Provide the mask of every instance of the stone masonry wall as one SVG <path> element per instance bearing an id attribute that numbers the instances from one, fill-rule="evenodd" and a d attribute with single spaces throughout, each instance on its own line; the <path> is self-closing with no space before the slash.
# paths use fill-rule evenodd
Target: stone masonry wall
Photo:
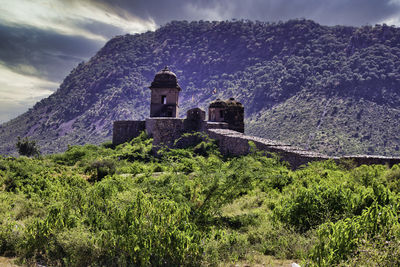
<path id="1" fill-rule="evenodd" d="M 133 138 L 138 136 L 141 132 L 145 130 L 145 121 L 114 121 L 113 128 L 113 138 L 112 142 L 114 145 L 118 145 L 129 141 Z"/>
<path id="2" fill-rule="evenodd" d="M 177 139 L 183 134 L 184 130 L 183 123 L 183 119 L 174 118 L 160 117 L 154 118 L 146 118 L 146 131 L 149 136 L 153 138 L 153 146 L 158 147 L 164 145 L 171 147 L 176 139 Z"/>
<path id="3" fill-rule="evenodd" d="M 388 164 L 389 166 L 400 163 L 400 158 L 396 157 L 388 157 L 364 155 L 346 156 L 341 158 L 337 157 L 330 157 L 326 155 L 314 152 L 307 151 L 287 144 L 275 141 L 257 137 L 244 135 L 244 134 L 231 130 L 225 129 L 208 129 L 207 134 L 213 139 L 217 140 L 221 153 L 229 155 L 247 155 L 250 151 L 250 147 L 248 143 L 250 141 L 254 142 L 255 145 L 258 150 L 275 153 L 279 155 L 281 159 L 289 163 L 294 170 L 300 166 L 309 162 L 332 159 L 339 163 L 342 160 L 350 160 L 355 163 L 355 165 L 359 166 L 363 164 Z"/>
<path id="4" fill-rule="evenodd" d="M 346 160 L 350 160 L 356 164 L 358 166 L 365 164 L 366 165 L 377 164 L 381 164 L 390 166 L 390 167 L 396 164 L 400 163 L 400 158 L 398 157 L 390 157 L 374 155 L 353 155 L 351 156 L 345 156 L 340 158 L 342 161 L 342 159 Z"/>

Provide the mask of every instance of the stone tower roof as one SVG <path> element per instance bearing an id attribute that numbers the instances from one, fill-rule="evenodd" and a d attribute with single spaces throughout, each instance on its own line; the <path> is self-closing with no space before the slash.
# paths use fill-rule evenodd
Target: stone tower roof
<path id="1" fill-rule="evenodd" d="M 167 66 L 165 68 L 156 73 L 156 74 L 152 83 L 151 84 L 150 89 L 157 88 L 176 88 L 181 91 L 181 89 L 177 81 L 177 79 L 176 74 L 169 70 Z"/>
<path id="2" fill-rule="evenodd" d="M 212 108 L 223 108 L 229 106 L 243 107 L 243 105 L 239 102 L 234 99 L 235 98 L 231 98 L 227 100 L 216 99 L 215 101 L 214 101 L 210 103 L 209 107 Z"/>
<path id="3" fill-rule="evenodd" d="M 242 103 L 241 103 L 237 101 L 233 98 L 229 98 L 229 99 L 225 101 L 228 106 L 230 106 L 243 107 Z"/>
<path id="4" fill-rule="evenodd" d="M 226 101 L 222 100 L 218 98 L 219 99 L 217 99 L 214 101 L 210 103 L 209 108 L 223 108 L 227 106 L 227 105 Z"/>

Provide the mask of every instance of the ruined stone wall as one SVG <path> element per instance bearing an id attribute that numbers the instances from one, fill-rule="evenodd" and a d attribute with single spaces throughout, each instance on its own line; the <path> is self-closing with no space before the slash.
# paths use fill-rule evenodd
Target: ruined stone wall
<path id="1" fill-rule="evenodd" d="M 186 119 L 184 119 L 184 128 L 185 132 L 200 132 L 204 131 L 205 119 L 205 111 L 199 108 L 194 108 L 189 110 L 188 109 Z"/>
<path id="2" fill-rule="evenodd" d="M 365 164 L 365 165 L 378 164 L 388 165 L 390 167 L 394 165 L 395 164 L 399 164 L 400 162 L 400 158 L 398 157 L 392 157 L 373 155 L 354 155 L 350 156 L 345 156 L 338 159 L 341 160 L 351 160 L 355 165 L 359 166 Z"/>
<path id="3" fill-rule="evenodd" d="M 153 145 L 159 147 L 165 145 L 169 147 L 173 147 L 175 140 L 180 138 L 182 134 L 186 133 L 197 132 L 207 132 L 207 129 L 228 129 L 228 124 L 224 122 L 210 122 L 204 121 L 204 114 L 200 114 L 202 115 L 198 117 L 193 116 L 189 116 L 185 119 L 171 118 L 164 117 L 148 118 L 146 120 L 146 132 L 149 136 L 153 138 Z"/>
<path id="4" fill-rule="evenodd" d="M 228 123 L 224 122 L 214 122 L 206 121 L 204 122 L 205 126 L 205 129 L 228 129 L 229 127 Z"/>
<path id="5" fill-rule="evenodd" d="M 281 159 L 288 162 L 292 168 L 296 168 L 301 165 L 312 161 L 329 159 L 329 157 L 322 154 L 306 151 L 296 147 L 283 143 L 275 141 L 257 137 L 244 135 L 244 134 L 228 129 L 208 129 L 208 135 L 213 139 L 217 139 L 221 153 L 229 155 L 247 155 L 250 151 L 249 141 L 253 142 L 258 150 L 275 153 L 279 155 Z"/>
<path id="6" fill-rule="evenodd" d="M 137 137 L 141 132 L 145 130 L 145 121 L 114 121 L 113 126 L 113 138 L 112 142 L 114 145 L 118 145 L 129 141 L 135 137 Z"/>
<path id="7" fill-rule="evenodd" d="M 357 166 L 364 164 L 388 164 L 389 166 L 400 163 L 400 158 L 396 157 L 389 157 L 365 155 L 347 156 L 341 158 L 337 157 L 331 157 L 318 153 L 304 150 L 300 148 L 283 143 L 257 137 L 244 135 L 244 134 L 228 129 L 208 129 L 207 132 L 210 138 L 217 140 L 221 153 L 228 155 L 247 155 L 250 151 L 249 141 L 253 142 L 258 150 L 276 153 L 284 161 L 288 162 L 293 170 L 304 164 L 309 162 L 332 159 L 339 163 L 342 160 L 350 160 Z"/>
<path id="8" fill-rule="evenodd" d="M 173 118 L 168 118 L 159 117 L 155 118 L 146 118 L 146 131 L 149 136 L 153 138 L 153 146 L 158 147 L 165 145 L 171 147 L 176 139 L 178 139 L 184 132 L 183 119 Z"/>
<path id="9" fill-rule="evenodd" d="M 129 141 L 140 134 L 140 132 L 146 130 L 147 134 L 153 138 L 153 145 L 156 150 L 165 145 L 169 147 L 173 147 L 174 142 L 181 137 L 183 133 L 197 131 L 203 131 L 207 133 L 210 138 L 217 140 L 221 153 L 228 155 L 245 155 L 250 153 L 250 148 L 249 141 L 253 142 L 258 150 L 268 152 L 276 153 L 284 161 L 288 162 L 293 170 L 309 162 L 332 159 L 339 163 L 345 160 L 349 160 L 357 166 L 364 164 L 386 164 L 390 166 L 400 163 L 400 157 L 389 157 L 370 155 L 359 155 L 339 157 L 331 157 L 318 153 L 309 151 L 280 142 L 252 136 L 245 135 L 242 133 L 228 129 L 228 123 L 222 122 L 210 122 L 204 121 L 202 116 L 196 120 L 185 120 L 176 118 L 158 117 L 156 118 L 149 118 L 144 121 L 115 121 L 113 131 L 113 144 L 116 145 Z M 186 140 L 185 145 L 191 145 L 186 143 L 190 141 Z"/>

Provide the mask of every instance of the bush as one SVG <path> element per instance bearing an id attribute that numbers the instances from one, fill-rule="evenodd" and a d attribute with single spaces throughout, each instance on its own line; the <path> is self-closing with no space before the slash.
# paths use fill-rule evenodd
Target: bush
<path id="1" fill-rule="evenodd" d="M 386 172 L 384 176 L 385 180 L 388 184 L 389 189 L 394 192 L 399 193 L 400 193 L 400 166 L 398 165 L 394 165 L 391 169 Z"/>
<path id="2" fill-rule="evenodd" d="M 274 210 L 276 216 L 283 222 L 295 227 L 298 231 L 303 232 L 307 231 L 327 221 L 332 220 L 334 221 L 340 218 L 351 210 L 351 191 L 340 186 L 336 186 L 332 184 L 315 184 L 308 188 L 300 187 L 293 192 L 287 197 L 283 199 L 281 205 Z"/>
<path id="3" fill-rule="evenodd" d="M 60 154 L 50 155 L 49 158 L 54 159 L 52 160 L 58 164 L 72 166 L 78 163 L 79 166 L 85 166 L 96 158 L 107 155 L 109 156 L 113 154 L 114 150 L 101 146 L 97 146 L 89 144 L 82 146 L 69 146 L 66 152 Z"/>
<path id="4" fill-rule="evenodd" d="M 131 140 L 130 142 L 119 145 L 116 148 L 116 156 L 120 159 L 125 159 L 131 162 L 138 160 L 147 162 L 152 159 L 152 139 L 147 138 L 146 132 L 142 132 L 139 136 Z"/>
<path id="5" fill-rule="evenodd" d="M 16 145 L 19 154 L 23 156 L 27 156 L 30 157 L 34 156 L 38 156 L 40 155 L 40 151 L 36 143 L 36 141 L 32 140 L 30 140 L 26 137 L 22 139 L 19 136 Z"/>
<path id="6" fill-rule="evenodd" d="M 90 181 L 95 182 L 93 181 L 98 181 L 102 180 L 105 176 L 115 174 L 116 170 L 116 164 L 114 160 L 110 159 L 99 159 L 101 160 L 96 160 L 91 163 L 90 164 L 86 169 L 85 172 L 87 173 L 91 173 L 91 176 Z"/>
<path id="7" fill-rule="evenodd" d="M 215 141 L 209 138 L 206 134 L 200 132 L 196 132 L 194 133 L 186 133 L 184 134 L 178 139 L 174 142 L 174 148 L 181 149 L 189 149 L 194 152 L 195 155 L 207 156 L 211 154 L 218 154 L 218 148 L 215 143 Z"/>
<path id="8" fill-rule="evenodd" d="M 376 204 L 375 205 L 365 210 L 362 215 L 349 219 L 349 218 L 333 223 L 328 223 L 320 227 L 317 234 L 318 236 L 318 240 L 311 254 L 311 259 L 319 266 L 331 266 L 347 259 L 364 241 L 362 240 L 371 240 L 377 236 L 379 236 L 388 242 L 400 237 L 393 235 L 393 230 L 399 229 L 399 219 L 396 207 L 383 207 Z"/>

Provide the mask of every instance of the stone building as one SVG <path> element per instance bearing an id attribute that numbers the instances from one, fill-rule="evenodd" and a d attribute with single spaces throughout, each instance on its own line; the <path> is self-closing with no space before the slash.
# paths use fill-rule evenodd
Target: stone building
<path id="1" fill-rule="evenodd" d="M 204 131 L 205 111 L 197 107 L 187 111 L 186 119 L 184 121 L 184 128 L 188 131 L 196 132 L 203 131 Z"/>
<path id="2" fill-rule="evenodd" d="M 112 143 L 115 145 L 121 144 L 129 141 L 135 137 L 137 137 L 140 133 L 146 129 L 145 121 L 132 121 L 127 120 L 123 121 L 114 121 L 113 126 L 113 134 Z"/>
<path id="3" fill-rule="evenodd" d="M 194 132 L 204 132 L 208 129 L 229 129 L 244 132 L 244 110 L 243 105 L 232 98 L 225 101 L 218 99 L 210 104 L 209 111 L 209 121 L 205 121 L 206 115 L 205 111 L 197 107 L 187 111 L 187 117 L 183 119 L 178 118 L 179 108 L 179 103 L 178 103 L 180 88 L 177 77 L 172 71 L 167 67 L 157 72 L 151 85 L 150 117 L 143 121 L 115 121 L 113 127 L 113 144 L 117 145 L 128 141 L 139 135 L 143 130 L 152 138 L 154 145 L 164 145 L 171 146 L 176 139 L 180 137 L 183 133 Z"/>
<path id="4" fill-rule="evenodd" d="M 225 101 L 218 99 L 210 103 L 209 108 L 209 116 L 208 120 L 211 122 L 226 122 L 228 125 L 228 129 L 244 133 L 244 106 L 233 98 L 231 98 Z"/>
<path id="5" fill-rule="evenodd" d="M 224 115 L 227 106 L 226 102 L 218 98 L 214 101 L 210 103 L 209 108 L 208 116 L 208 120 L 214 122 L 224 122 Z"/>
<path id="6" fill-rule="evenodd" d="M 176 75 L 167 68 L 169 67 L 165 67 L 165 68 L 158 72 L 155 76 L 154 80 L 149 88 L 151 89 L 151 98 L 150 113 L 150 117 L 178 117 L 179 104 L 178 106 L 179 93 L 181 89 L 177 81 Z"/>

